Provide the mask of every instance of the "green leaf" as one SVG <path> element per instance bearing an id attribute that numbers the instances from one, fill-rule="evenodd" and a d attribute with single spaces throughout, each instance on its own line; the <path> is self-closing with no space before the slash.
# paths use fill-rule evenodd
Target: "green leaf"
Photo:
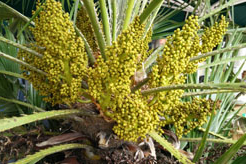
<path id="1" fill-rule="evenodd" d="M 198 150 L 197 150 L 193 159 L 194 164 L 195 163 L 199 160 L 203 153 L 204 147 L 205 149 L 206 142 L 208 135 L 209 131 L 214 115 L 214 114 L 211 115 L 211 116 L 205 132 L 203 135 L 202 140 L 198 148 Z M 215 111 L 215 109 L 213 109 L 213 113 Z M 215 106 L 213 107 L 215 108 Z"/>
<path id="2" fill-rule="evenodd" d="M 163 50 L 164 46 L 166 45 L 164 44 L 162 45 L 155 50 L 146 60 L 144 63 L 145 72 L 149 67 L 150 69 L 150 67 L 156 60 L 158 55 L 160 55 L 162 50 Z"/>
<path id="3" fill-rule="evenodd" d="M 29 87 L 26 89 L 28 89 L 27 94 L 27 102 L 31 104 L 34 108 L 34 106 L 44 109 L 46 109 L 46 103 L 47 102 L 43 101 L 43 96 L 41 96 L 37 90 L 35 90 L 32 84 L 29 84 Z"/>
<path id="4" fill-rule="evenodd" d="M 230 113 L 232 116 L 229 120 L 230 121 L 226 121 L 228 122 L 224 125 L 222 126 L 224 127 L 221 127 L 220 131 L 224 130 L 222 129 L 228 127 L 231 123 L 233 119 L 235 119 L 238 114 L 241 110 L 243 110 L 246 105 L 246 103 L 244 103 L 239 109 Z"/>
<path id="5" fill-rule="evenodd" d="M 162 4 L 164 0 L 153 0 L 155 1 L 151 1 L 149 5 L 148 5 L 146 9 L 143 9 L 145 10 L 141 13 L 140 18 L 140 22 L 141 24 L 145 22 L 151 13 L 157 8 L 159 8 L 157 7 L 161 5 L 159 4 Z"/>
<path id="6" fill-rule="evenodd" d="M 35 160 L 36 163 L 39 159 L 40 160 L 46 156 L 51 154 L 67 150 L 72 149 L 92 149 L 92 147 L 87 145 L 81 144 L 74 143 L 70 144 L 67 144 L 55 146 L 42 150 L 32 155 L 28 155 L 28 156 L 20 160 L 19 160 L 13 164 L 26 164 L 31 162 L 32 164 Z"/>
<path id="7" fill-rule="evenodd" d="M 239 157 L 234 160 L 231 164 L 245 164 L 246 162 L 246 156 L 241 156 L 243 157 Z"/>
<path id="8" fill-rule="evenodd" d="M 181 27 L 186 23 L 182 22 L 181 23 L 177 23 L 169 25 L 164 26 L 156 29 L 152 32 L 154 33 L 159 33 L 164 32 L 175 29 L 179 27 Z"/>
<path id="9" fill-rule="evenodd" d="M 162 5 L 162 3 L 160 3 L 152 13 L 149 17 L 147 22 L 146 25 L 145 30 L 145 34 L 144 34 L 145 36 L 148 32 L 151 27 L 152 29 L 153 23 Z"/>
<path id="10" fill-rule="evenodd" d="M 239 57 L 235 57 L 222 60 L 214 62 L 209 64 L 203 65 L 199 67 L 198 68 L 198 69 L 202 69 L 207 68 L 218 65 L 227 63 L 232 62 L 238 61 L 241 60 L 246 59 L 246 56 L 237 56 Z"/>
<path id="11" fill-rule="evenodd" d="M 1 51 L 5 53 L 9 54 L 13 57 L 16 57 L 17 55 L 17 48 L 14 46 L 7 44 L 9 43 L 3 42 L 3 43 L 1 42 L 2 38 L 5 40 L 8 40 L 9 42 L 16 43 L 15 38 L 13 34 L 10 30 L 8 26 L 6 26 L 4 27 L 5 35 L 6 38 L 5 38 L 0 35 L 0 51 Z M 10 71 L 11 72 L 15 73 L 19 73 L 21 72 L 19 66 L 19 64 L 15 63 L 12 61 L 8 60 L 4 58 L 0 58 L 0 70 Z M 8 78 L 13 81 L 17 79 L 15 78 L 10 77 L 12 78 Z"/>
<path id="12" fill-rule="evenodd" d="M 192 163 L 187 157 L 182 154 L 171 145 L 167 140 L 160 136 L 157 132 L 153 131 L 152 131 L 148 133 L 150 136 L 160 144 L 166 149 L 181 162 L 185 164 L 192 164 Z"/>
<path id="13" fill-rule="evenodd" d="M 35 12 L 30 20 L 26 23 L 22 29 L 18 32 L 17 37 L 17 39 L 20 35 L 31 23 L 38 15 L 43 8 L 41 7 L 36 11 Z"/>
<path id="14" fill-rule="evenodd" d="M 16 17 L 16 15 L 12 12 L 2 6 L 1 5 L 0 3 L 0 12 L 1 10 L 0 15 L 0 20 L 2 20 Z"/>
<path id="15" fill-rule="evenodd" d="M 235 144 L 231 146 L 229 150 L 223 154 L 220 158 L 216 160 L 214 164 L 218 164 L 227 163 L 231 158 L 232 160 L 232 158 L 243 145 L 246 139 L 246 134 L 244 134 Z"/>
<path id="16" fill-rule="evenodd" d="M 33 122 L 38 121 L 45 119 L 49 119 L 50 118 L 63 116 L 67 115 L 83 113 L 82 112 L 81 110 L 69 109 L 67 110 L 57 110 L 44 112 L 36 113 L 29 115 L 22 116 L 20 117 L 15 117 L 0 119 L 0 132 L 14 128 L 19 126 Z"/>
<path id="17" fill-rule="evenodd" d="M 17 17 L 24 21 L 24 22 L 28 22 L 29 20 L 29 18 L 25 16 L 16 10 L 14 9 L 2 2 L 0 2 L 0 9 L 1 13 L 0 16 L 4 16 L 2 17 L 0 17 L 0 18 L 4 18 L 4 19 L 12 17 Z M 35 23 L 31 22 L 32 25 L 35 25 L 33 24 Z M 8 17 L 7 15 L 8 13 Z"/>
<path id="18" fill-rule="evenodd" d="M 17 87 L 18 88 L 17 85 L 16 85 L 12 82 L 8 80 L 7 79 L 6 77 L 0 74 L 0 96 L 4 96 L 8 98 L 14 98 L 17 94 L 17 89 L 18 91 Z M 15 85 L 16 87 L 14 87 Z"/>
<path id="19" fill-rule="evenodd" d="M 229 1 L 223 5 L 213 10 L 199 19 L 199 22 L 201 22 L 206 19 L 214 15 L 224 9 L 232 5 L 236 0 L 231 0 Z M 208 2 L 207 0 L 206 2 Z"/>

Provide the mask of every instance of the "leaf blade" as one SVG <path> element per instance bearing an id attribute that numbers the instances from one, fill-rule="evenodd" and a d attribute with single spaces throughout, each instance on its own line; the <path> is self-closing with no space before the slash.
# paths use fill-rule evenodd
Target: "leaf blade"
<path id="1" fill-rule="evenodd" d="M 158 134 L 157 132 L 153 131 L 149 132 L 148 134 L 153 138 L 166 149 L 173 155 L 181 162 L 185 164 L 193 164 L 187 157 L 177 151 L 169 142 L 159 135 Z"/>
<path id="2" fill-rule="evenodd" d="M 81 110 L 75 110 L 68 109 L 70 110 L 56 110 L 44 112 L 36 113 L 30 115 L 26 115 L 21 117 L 16 117 L 0 119 L 0 132 L 2 132 L 6 130 L 12 129 L 12 128 L 16 127 L 33 122 L 51 118 L 61 116 L 69 115 L 73 114 L 77 114 L 81 113 Z"/>
<path id="3" fill-rule="evenodd" d="M 235 144 L 231 146 L 227 152 L 223 154 L 220 158 L 216 160 L 214 164 L 216 164 L 227 163 L 237 152 L 244 143 L 246 139 L 246 134 L 244 134 Z"/>
<path id="4" fill-rule="evenodd" d="M 82 148 L 91 149 L 91 147 L 87 145 L 74 143 L 72 144 L 67 144 L 55 146 L 42 150 L 32 155 L 30 155 L 22 159 L 17 161 L 16 163 L 15 161 L 15 164 L 19 164 L 28 163 L 35 161 L 37 162 L 39 158 L 39 160 L 40 160 L 46 156 L 54 153 L 64 151 L 64 150 L 75 149 Z"/>

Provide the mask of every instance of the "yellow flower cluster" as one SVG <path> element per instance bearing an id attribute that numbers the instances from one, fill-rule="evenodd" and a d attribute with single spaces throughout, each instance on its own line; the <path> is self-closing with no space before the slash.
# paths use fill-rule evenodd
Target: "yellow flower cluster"
<path id="1" fill-rule="evenodd" d="M 108 83 L 108 90 L 115 95 L 120 95 L 123 97 L 127 96 L 131 92 L 130 89 L 131 83 L 131 78 L 134 74 L 137 68 L 138 63 L 140 63 L 142 59 L 146 57 L 147 52 L 148 48 L 148 43 L 151 37 L 149 34 L 145 39 L 142 38 L 145 30 L 144 25 L 139 23 L 141 22 L 137 16 L 130 26 L 129 26 L 127 30 L 123 31 L 118 37 L 116 42 L 113 42 L 112 46 L 107 47 L 105 53 L 108 59 L 106 63 L 110 68 L 109 73 L 110 75 Z"/>
<path id="2" fill-rule="evenodd" d="M 112 118 L 118 123 L 113 128 L 114 132 L 118 135 L 120 139 L 122 139 L 130 141 L 135 141 L 139 138 L 145 138 L 145 135 L 152 130 L 157 128 L 158 124 L 159 117 L 157 113 L 157 110 L 149 108 L 147 102 L 144 97 L 139 93 L 141 92 L 137 92 L 133 94 L 131 94 L 123 99 L 117 99 L 111 109 L 114 113 Z"/>
<path id="3" fill-rule="evenodd" d="M 99 55 L 95 64 L 94 68 L 90 67 L 88 69 L 88 85 L 89 87 L 87 91 L 93 98 L 96 102 L 96 100 L 100 102 L 100 100 L 102 100 L 101 103 L 103 102 L 103 96 L 105 96 L 105 88 L 107 87 L 104 82 L 108 79 L 109 75 L 109 68 L 105 62 L 101 55 Z"/>
<path id="4" fill-rule="evenodd" d="M 175 105 L 177 106 L 172 107 L 170 114 L 165 119 L 162 123 L 165 125 L 166 124 L 173 124 L 175 128 L 175 133 L 180 139 L 184 133 L 185 134 L 186 134 L 196 127 L 203 125 L 207 120 L 207 116 L 210 116 L 212 112 L 213 106 L 211 101 L 204 99 L 193 98 L 192 102 L 180 102 Z"/>
<path id="5" fill-rule="evenodd" d="M 160 75 L 168 77 L 173 76 L 178 76 L 185 71 L 186 66 L 188 65 L 189 61 L 190 58 L 196 55 L 196 50 L 192 47 L 197 41 L 197 31 L 200 27 L 198 23 L 198 17 L 196 16 L 191 16 L 186 20 L 186 24 L 182 27 L 182 30 L 179 29 L 175 30 L 173 35 L 169 37 L 167 37 L 167 41 L 165 45 L 162 57 L 158 60 L 158 65 L 162 67 L 159 70 Z"/>
<path id="6" fill-rule="evenodd" d="M 174 90 L 158 93 L 151 96 L 143 97 L 140 92 L 131 93 L 130 88 L 132 85 L 132 77 L 142 59 L 146 57 L 151 34 L 148 34 L 146 38 L 142 38 L 144 31 L 144 26 L 139 23 L 139 19 L 137 17 L 127 30 L 122 32 L 118 37 L 116 42 L 113 42 L 111 46 L 107 47 L 105 52 L 108 60 L 104 61 L 100 56 L 98 59 L 94 69 L 90 68 L 88 80 L 89 87 L 88 92 L 98 101 L 102 108 L 103 112 L 117 122 L 113 129 L 116 134 L 122 139 L 136 141 L 139 137 L 144 138 L 147 133 L 154 129 L 158 129 L 161 134 L 161 128 L 167 124 L 172 123 L 176 129 L 176 132 L 179 137 L 205 122 L 206 118 L 210 113 L 211 109 L 208 101 L 204 100 L 196 99 L 191 103 L 183 103 L 179 100 L 184 91 L 180 90 Z M 147 87 L 156 87 L 185 83 L 185 76 L 182 74 L 189 72 L 190 58 L 196 56 L 201 50 L 200 39 L 197 33 L 199 27 L 197 17 L 191 16 L 186 22 L 182 30 L 178 29 L 174 32 L 174 36 L 168 37 L 162 56 L 158 58 L 157 63 L 153 68 Z"/>
<path id="7" fill-rule="evenodd" d="M 94 33 L 91 23 L 91 22 L 87 13 L 85 9 L 83 8 L 85 7 L 80 7 L 82 8 L 78 11 L 76 25 L 80 30 L 85 37 L 93 52 L 97 52 L 98 51 L 98 47 Z"/>
<path id="8" fill-rule="evenodd" d="M 77 37 L 75 31 L 73 27 L 73 23 L 69 19 L 69 15 L 64 13 L 63 12 L 62 7 L 60 3 L 53 0 L 48 0 L 42 5 L 39 3 L 37 6 L 37 10 L 41 7 L 43 8 L 38 17 L 35 18 L 35 27 L 31 29 L 35 39 L 36 44 L 31 47 L 39 53 L 44 54 L 42 58 L 34 56 L 28 53 L 21 51 L 19 52 L 18 57 L 26 62 L 43 71 L 47 73 L 47 77 L 25 67 L 21 68 L 29 72 L 24 73 L 25 77 L 31 82 L 36 89 L 40 91 L 41 95 L 45 96 L 45 100 L 53 104 L 62 103 L 70 103 L 75 102 L 79 95 L 78 96 L 81 86 L 82 78 L 85 74 L 87 67 L 87 58 L 86 54 L 84 50 L 84 44 L 81 38 Z"/>
<path id="9" fill-rule="evenodd" d="M 107 57 L 107 61 L 103 61 L 100 56 L 97 60 L 95 68 L 90 69 L 88 77 L 89 93 L 96 96 L 94 98 L 100 101 L 105 102 L 104 98 L 100 98 L 100 95 L 94 95 L 99 91 L 104 90 L 107 94 L 107 96 L 112 95 L 121 97 L 121 99 L 127 96 L 131 93 L 130 87 L 132 82 L 131 78 L 134 74 L 137 68 L 138 63 L 146 56 L 148 48 L 148 43 L 150 40 L 150 35 L 147 35 L 147 37 L 142 39 L 144 32 L 144 25 L 140 24 L 139 18 L 136 18 L 132 24 L 130 25 L 128 29 L 124 31 L 118 36 L 117 41 L 112 43 L 112 45 L 106 48 L 105 53 Z"/>
<path id="10" fill-rule="evenodd" d="M 197 30 L 200 28 L 198 24 L 198 17 L 190 16 L 188 20 L 186 20 L 186 24 L 183 26 L 182 30 L 179 29 L 175 30 L 173 36 L 167 37 L 167 41 L 165 45 L 162 57 L 159 57 L 157 61 L 157 65 L 154 66 L 151 73 L 150 78 L 151 79 L 148 84 L 151 88 L 155 87 L 171 85 L 184 83 L 185 79 L 183 75 L 190 58 L 194 56 L 196 52 L 194 45 L 197 41 Z M 157 93 L 151 102 L 154 103 L 153 108 L 158 108 L 159 112 L 159 115 L 164 116 L 169 115 L 171 111 L 171 107 L 176 105 L 180 100 L 180 98 L 183 92 L 182 90 L 172 90 L 172 91 Z"/>
<path id="11" fill-rule="evenodd" d="M 147 33 L 146 37 L 143 37 L 144 33 L 144 25 L 141 25 L 138 16 L 131 24 L 128 29 L 124 31 L 118 36 L 117 41 L 112 43 L 112 45 L 106 48 L 105 53 L 107 57 L 107 61 L 104 61 L 99 55 L 94 68 L 89 68 L 88 79 L 88 83 L 89 87 L 88 92 L 94 99 L 98 101 L 105 115 L 109 116 L 117 122 L 117 124 L 113 129 L 118 136 L 122 139 L 136 141 L 140 137 L 144 137 L 148 131 L 152 130 L 156 126 L 158 118 L 157 114 L 154 110 L 150 111 L 145 100 L 140 93 L 131 93 L 132 77 L 136 71 L 139 64 L 148 56 L 148 44 L 151 39 L 151 32 Z"/>
<path id="12" fill-rule="evenodd" d="M 190 58 L 196 56 L 201 52 L 203 53 L 212 50 L 216 45 L 220 43 L 228 25 L 225 21 L 223 16 L 221 22 L 216 24 L 212 28 L 206 30 L 201 39 L 198 35 L 197 31 L 200 27 L 198 24 L 198 17 L 190 16 L 186 21 L 186 23 L 181 30 L 179 29 L 175 30 L 173 35 L 167 38 L 167 42 L 166 42 L 162 56 L 158 58 L 157 65 L 153 66 L 149 81 L 148 86 L 152 88 L 162 86 L 172 85 L 179 84 L 183 84 L 185 81 L 184 73 L 191 73 L 195 71 L 197 67 L 197 62 L 190 62 Z M 184 91 L 180 90 L 172 90 L 158 93 L 153 96 L 149 96 L 150 102 L 149 104 L 151 109 L 158 109 L 158 115 L 164 118 L 166 121 L 160 121 L 160 126 L 164 126 L 170 123 L 174 124 L 176 129 L 176 133 L 179 137 L 183 134 L 187 132 L 197 126 L 205 122 L 206 118 L 210 111 L 209 102 L 202 100 L 194 99 L 194 102 L 190 103 L 182 103 L 180 99 Z M 196 121 L 187 121 L 188 117 L 190 117 L 194 120 L 195 119 Z M 199 106 L 195 104 L 202 104 Z M 183 129 L 187 126 L 186 130 Z M 202 44 L 200 43 L 202 40 Z"/>
<path id="13" fill-rule="evenodd" d="M 216 47 L 222 40 L 223 36 L 226 32 L 226 28 L 228 27 L 229 22 L 226 22 L 224 15 L 223 17 L 222 15 L 221 20 L 219 23 L 217 22 L 211 27 L 206 29 L 202 36 L 201 41 L 202 39 L 202 46 L 201 51 L 202 53 L 206 53 L 212 51 L 214 47 Z"/>
<path id="14" fill-rule="evenodd" d="M 212 51 L 222 40 L 228 26 L 229 22 L 226 22 L 225 17 L 222 15 L 221 19 L 219 23 L 217 22 L 211 27 L 210 28 L 206 28 L 205 31 L 202 36 L 200 40 L 198 36 L 194 39 L 196 40 L 192 47 L 193 51 L 195 55 L 193 56 L 197 56 L 199 52 L 202 53 L 206 53 Z M 196 71 L 197 69 L 198 63 L 203 61 L 207 58 L 204 58 L 199 60 L 191 62 L 187 65 L 185 73 L 192 73 Z M 201 45 L 200 43 L 201 41 Z"/>

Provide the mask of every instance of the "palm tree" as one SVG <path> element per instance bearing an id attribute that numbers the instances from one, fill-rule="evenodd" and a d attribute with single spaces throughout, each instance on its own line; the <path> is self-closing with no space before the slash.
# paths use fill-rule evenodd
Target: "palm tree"
<path id="1" fill-rule="evenodd" d="M 50 118 L 62 118 L 70 121 L 74 130 L 81 133 L 71 134 L 65 134 L 70 138 L 72 134 L 80 138 L 82 133 L 93 143 L 98 143 L 98 147 L 94 148 L 89 143 L 73 143 L 54 146 L 40 151 L 19 161 L 19 163 L 36 162 L 49 154 L 69 149 L 84 148 L 88 157 L 94 159 L 98 157 L 93 153 L 97 148 L 101 149 L 100 155 L 118 149 L 122 156 L 125 150 L 122 145 L 130 152 L 135 153 L 136 157 L 128 156 L 131 162 L 139 162 L 145 160 L 155 161 L 156 157 L 155 145 L 152 138 L 183 163 L 192 163 L 187 157 L 176 149 L 165 139 L 161 135 L 171 133 L 179 138 L 205 123 L 208 116 L 214 117 L 215 110 L 217 109 L 216 102 L 200 98 L 190 98 L 190 101 L 181 101 L 182 97 L 192 96 L 183 91 L 189 89 L 203 89 L 192 94 L 197 95 L 219 93 L 245 92 L 245 83 L 221 83 L 185 84 L 187 75 L 196 72 L 199 62 L 203 61 L 208 57 L 227 51 L 238 49 L 245 46 L 245 44 L 216 51 L 212 51 L 223 40 L 228 24 L 224 16 L 216 18 L 220 21 L 209 28 L 202 28 L 200 24 L 232 4 L 234 0 L 221 5 L 210 13 L 206 14 L 198 9 L 199 3 L 194 6 L 185 2 L 173 1 L 171 7 L 175 9 L 177 2 L 182 4 L 177 10 L 165 11 L 163 6 L 171 6 L 168 2 L 161 0 L 146 1 L 100 0 L 95 3 L 90 0 L 75 1 L 70 15 L 62 10 L 62 4 L 53 0 L 46 0 L 46 2 L 38 3 L 31 19 L 22 15 L 3 3 L 0 4 L 6 11 L 11 12 L 27 23 L 17 32 L 17 40 L 1 36 L 0 41 L 18 48 L 18 57 L 17 52 L 0 52 L 1 59 L 16 64 L 12 70 L 1 70 L 4 79 L 12 77 L 26 79 L 31 85 L 29 90 L 35 88 L 45 101 L 52 106 L 62 103 L 63 109 L 48 111 L 42 108 L 39 102 L 39 107 L 13 99 L 7 96 L 0 97 L 5 102 L 9 102 L 33 109 L 33 113 L 28 115 L 1 119 L 1 132 L 26 124 Z M 159 37 L 165 26 L 173 29 L 181 26 L 165 39 L 166 43 L 154 50 L 150 50 L 148 45 L 152 39 L 153 27 L 155 39 Z M 202 17 L 190 15 L 185 22 L 170 24 L 169 17 L 184 9 Z M 37 145 L 40 146 L 55 145 L 54 140 L 58 140 L 60 135 Z M 194 163 L 200 158 L 204 145 L 202 145 L 193 159 Z M 141 144 L 147 144 L 151 155 L 146 155 L 141 148 Z M 239 149 L 246 137 L 243 136 L 233 150 Z M 26 37 L 28 41 L 24 44 L 18 41 L 20 37 Z M 168 126 L 174 128 L 174 133 L 169 132 Z M 202 143 L 206 142 L 207 131 Z M 57 143 L 67 142 L 66 139 Z M 26 26 L 32 26 L 29 31 Z M 168 13 L 162 18 L 163 13 Z M 17 64 L 21 65 L 21 71 Z M 240 58 L 233 58 L 234 61 Z M 213 66 L 208 64 L 207 67 Z"/>

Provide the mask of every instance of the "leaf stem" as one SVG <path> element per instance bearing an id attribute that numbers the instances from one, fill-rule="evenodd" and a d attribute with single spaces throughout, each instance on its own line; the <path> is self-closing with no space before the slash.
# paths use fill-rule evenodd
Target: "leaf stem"
<path id="1" fill-rule="evenodd" d="M 79 3 L 80 0 L 76 0 L 75 3 L 74 17 L 73 20 L 74 25 L 76 25 L 77 15 L 78 11 Z"/>
<path id="2" fill-rule="evenodd" d="M 207 132 L 211 135 L 212 135 L 221 139 L 222 139 L 226 140 L 227 138 L 220 135 L 214 132 L 211 131 Z M 206 129 L 200 127 L 200 128 L 197 129 L 201 131 L 204 132 L 206 131 Z"/>
<path id="3" fill-rule="evenodd" d="M 226 90 L 245 91 L 246 89 L 246 83 L 219 83 L 215 84 L 186 84 L 172 85 L 161 87 L 154 88 L 147 90 L 142 91 L 143 96 L 144 95 L 148 95 L 154 93 L 156 93 L 169 90 L 173 90 L 184 89 L 182 90 L 189 89 L 209 89 Z"/>
<path id="4" fill-rule="evenodd" d="M 148 78 L 144 79 L 144 80 L 140 82 L 131 89 L 131 91 L 132 93 L 138 90 L 139 89 L 149 81 L 149 78 Z"/>
<path id="5" fill-rule="evenodd" d="M 224 93 L 237 92 L 241 92 L 241 90 L 205 90 L 207 91 L 192 92 L 188 92 L 183 94 L 182 97 L 195 96 L 201 95 L 214 94 Z"/>
<path id="6" fill-rule="evenodd" d="M 122 30 L 126 30 L 128 26 L 130 23 L 131 18 L 133 9 L 134 8 L 134 4 L 135 0 L 128 0 L 127 5 L 127 7 L 125 19 L 124 21 Z"/>
<path id="7" fill-rule="evenodd" d="M 26 79 L 25 78 L 25 77 L 20 74 L 8 71 L 2 70 L 0 70 L 0 73 L 3 74 L 11 76 L 18 78 Z"/>
<path id="8" fill-rule="evenodd" d="M 42 56 L 43 58 L 43 55 L 35 51 L 20 44 L 16 43 L 1 36 L 0 37 L 0 41 L 1 41 L 8 44 L 21 49 L 34 55 L 41 58 Z"/>
<path id="9" fill-rule="evenodd" d="M 3 57 L 10 60 L 22 65 L 27 67 L 30 68 L 30 69 L 35 71 L 43 75 L 47 76 L 47 73 L 46 73 L 41 70 L 36 68 L 37 67 L 32 66 L 29 64 L 25 62 L 13 57 L 2 52 L 0 52 L 0 58 L 2 56 Z"/>
<path id="10" fill-rule="evenodd" d="M 104 40 L 102 32 L 100 26 L 99 27 L 100 23 L 99 22 L 96 14 L 94 2 L 91 0 L 82 0 L 87 12 L 92 24 L 93 30 L 94 30 L 96 39 L 97 39 L 98 45 L 100 49 L 101 54 L 104 59 L 105 60 L 106 60 L 105 49 L 105 40 Z"/>
<path id="11" fill-rule="evenodd" d="M 108 46 L 111 44 L 111 37 L 110 30 L 109 21 L 107 9 L 105 0 L 99 0 L 100 7 L 102 16 L 102 20 L 104 33 L 106 38 L 106 42 Z"/>
<path id="12" fill-rule="evenodd" d="M 232 62 L 238 61 L 241 60 L 246 59 L 246 56 L 236 56 L 238 57 L 233 57 L 225 59 L 224 59 L 217 61 L 212 62 L 212 63 L 199 66 L 198 69 L 202 69 L 207 68 L 218 65 L 225 64 Z"/>
<path id="13" fill-rule="evenodd" d="M 116 4 L 116 0 L 111 0 L 113 12 L 113 16 L 112 27 L 112 41 L 116 41 L 117 26 L 117 11 Z"/>
<path id="14" fill-rule="evenodd" d="M 154 51 L 146 60 L 144 63 L 144 65 L 145 71 L 155 62 L 158 56 L 160 51 L 162 51 L 165 45 L 166 44 L 163 44 L 155 50 Z"/>
<path id="15" fill-rule="evenodd" d="M 39 112 L 45 112 L 45 110 L 36 106 L 35 106 L 31 104 L 30 104 L 20 101 L 14 99 L 10 99 L 6 98 L 0 96 L 0 100 L 1 100 L 13 103 L 21 105 L 32 109 Z"/>
<path id="16" fill-rule="evenodd" d="M 2 132 L 19 126 L 34 122 L 39 121 L 46 119 L 54 118 L 55 117 L 59 117 L 76 114 L 84 113 L 84 111 L 83 110 L 73 109 L 66 109 L 64 110 L 59 110 L 47 111 L 43 112 L 35 113 L 29 115 L 25 115 L 20 117 L 16 117 L 6 118 L 0 119 L 1 126 L 0 127 L 0 132 Z"/>
<path id="17" fill-rule="evenodd" d="M 80 103 L 92 103 L 92 100 L 86 100 L 78 99 L 77 101 Z"/>
<path id="18" fill-rule="evenodd" d="M 85 37 L 79 29 L 75 26 L 74 26 L 76 33 L 83 39 L 85 46 L 85 50 L 86 48 L 87 55 L 91 64 L 94 65 L 95 61 L 95 59 L 93 55 L 93 53 L 90 47 L 90 46 L 87 41 Z"/>
<path id="19" fill-rule="evenodd" d="M 235 50 L 239 49 L 244 48 L 246 47 L 246 43 L 242 43 L 244 44 L 238 44 L 240 45 L 233 46 L 226 48 L 218 50 L 217 50 L 210 52 L 207 53 L 202 55 L 196 56 L 190 59 L 190 61 L 194 61 L 197 60 L 211 56 L 212 56 L 226 52 Z"/>

